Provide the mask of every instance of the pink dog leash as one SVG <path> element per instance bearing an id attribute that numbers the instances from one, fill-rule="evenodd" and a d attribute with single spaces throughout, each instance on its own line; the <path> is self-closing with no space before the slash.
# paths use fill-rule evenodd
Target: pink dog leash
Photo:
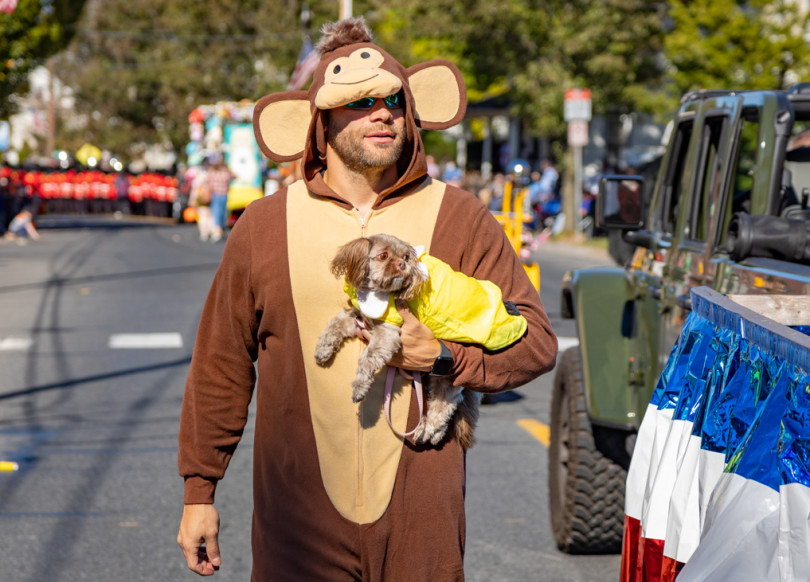
<path id="1" fill-rule="evenodd" d="M 384 414 L 387 422 L 392 431 L 399 436 L 406 438 L 414 434 L 422 420 L 423 412 L 423 389 L 421 379 L 421 373 L 415 370 L 412 375 L 399 368 L 392 366 L 388 366 L 384 396 Z M 391 421 L 390 410 L 390 403 L 392 398 L 393 382 L 395 375 L 395 370 L 399 372 L 405 379 L 413 380 L 413 386 L 416 392 L 419 412 L 420 416 L 419 421 L 414 429 L 406 433 L 401 433 L 394 428 Z M 365 323 L 360 317 L 355 319 L 357 337 L 362 337 L 362 331 L 367 329 Z"/>
<path id="2" fill-rule="evenodd" d="M 384 399 L 384 414 L 387 422 L 392 431 L 399 436 L 405 438 L 413 435 L 416 430 L 422 422 L 423 408 L 423 389 L 421 379 L 421 375 L 419 371 L 414 371 L 412 376 L 401 369 L 392 366 L 388 366 L 385 388 Z M 392 397 L 393 383 L 395 375 L 395 371 L 399 371 L 400 375 L 407 379 L 412 379 L 417 399 L 420 418 L 419 421 L 414 429 L 406 433 L 399 432 L 392 426 L 390 411 L 390 404 Z"/>

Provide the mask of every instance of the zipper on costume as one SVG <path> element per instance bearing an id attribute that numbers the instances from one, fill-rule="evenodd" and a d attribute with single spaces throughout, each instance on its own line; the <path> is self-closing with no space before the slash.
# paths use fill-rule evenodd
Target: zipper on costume
<path id="1" fill-rule="evenodd" d="M 357 452 L 356 481 L 355 506 L 360 507 L 364 505 L 364 446 L 365 448 L 363 421 L 364 412 L 363 403 L 360 403 L 357 418 Z M 365 219 L 355 207 L 354 210 L 360 222 L 360 236 L 365 238 L 367 231 L 368 220 L 372 216 L 370 211 Z M 358 348 L 362 351 L 362 347 Z"/>
<path id="2" fill-rule="evenodd" d="M 360 221 L 361 228 L 361 232 L 360 236 L 363 237 L 367 236 L 366 235 L 366 231 L 367 223 L 363 216 L 362 216 L 357 208 L 352 209 L 356 212 L 358 217 Z"/>

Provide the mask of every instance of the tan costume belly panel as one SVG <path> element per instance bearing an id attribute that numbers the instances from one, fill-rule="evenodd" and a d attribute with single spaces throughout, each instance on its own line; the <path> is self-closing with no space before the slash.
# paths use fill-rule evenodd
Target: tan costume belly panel
<path id="1" fill-rule="evenodd" d="M 394 235 L 414 246 L 426 245 L 428 252 L 446 184 L 428 178 L 415 192 L 393 205 L 368 213 L 364 227 L 357 211 L 348 211 L 325 199 L 311 193 L 301 180 L 290 186 L 287 195 L 287 223 L 289 260 L 293 299 L 301 339 L 311 413 L 322 480 L 328 496 L 341 515 L 355 523 L 369 523 L 378 519 L 389 505 L 404 441 L 390 430 L 382 414 L 385 370 L 379 372 L 364 402 L 353 404 L 351 384 L 364 343 L 355 338 L 346 341 L 328 367 L 319 367 L 313 358 L 318 337 L 332 317 L 349 304 L 343 289 L 343 281 L 334 278 L 329 271 L 329 264 L 338 247 L 355 238 L 383 233 Z M 412 390 L 397 376 L 392 403 L 392 422 L 398 431 L 405 432 Z M 313 218 L 317 215 L 317 231 L 313 231 Z"/>

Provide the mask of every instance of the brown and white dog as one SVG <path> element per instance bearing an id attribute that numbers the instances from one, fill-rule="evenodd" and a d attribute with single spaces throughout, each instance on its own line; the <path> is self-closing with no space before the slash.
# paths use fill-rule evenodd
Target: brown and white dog
<path id="1" fill-rule="evenodd" d="M 395 299 L 411 300 L 428 280 L 427 272 L 419 264 L 416 251 L 411 245 L 393 236 L 380 234 L 354 240 L 341 247 L 331 263 L 331 272 L 336 277 L 342 277 L 361 294 L 392 294 Z M 361 317 L 371 336 L 367 347 L 359 357 L 356 379 L 352 382 L 354 403 L 364 400 L 376 373 L 401 349 L 400 328 L 389 323 L 368 317 L 350 303 L 349 306 L 329 321 L 316 346 L 315 358 L 319 365 L 325 365 L 339 349 L 343 341 L 356 335 L 356 319 Z M 468 449 L 474 445 L 474 431 L 479 415 L 480 394 L 453 385 L 447 378 L 429 375 L 428 392 L 428 407 L 413 436 L 414 442 L 438 444 L 444 437 L 450 422 L 454 420 L 455 436 L 463 448 Z"/>

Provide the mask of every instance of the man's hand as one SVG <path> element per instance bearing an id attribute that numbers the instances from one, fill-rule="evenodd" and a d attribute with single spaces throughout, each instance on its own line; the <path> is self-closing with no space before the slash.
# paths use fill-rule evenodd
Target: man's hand
<path id="1" fill-rule="evenodd" d="M 401 337 L 402 347 L 400 351 L 393 356 L 388 364 L 407 370 L 430 371 L 441 352 L 441 347 L 432 330 L 417 319 L 410 311 L 405 301 L 397 300 L 396 305 L 398 311 L 403 320 L 403 324 L 401 328 Z M 358 329 L 358 336 L 366 341 L 370 340 L 370 333 L 364 329 Z"/>
<path id="2" fill-rule="evenodd" d="M 219 569 L 221 559 L 218 544 L 218 534 L 220 522 L 218 513 L 213 505 L 203 504 L 196 505 L 185 505 L 177 540 L 184 553 L 189 569 L 202 576 L 209 576 Z"/>

